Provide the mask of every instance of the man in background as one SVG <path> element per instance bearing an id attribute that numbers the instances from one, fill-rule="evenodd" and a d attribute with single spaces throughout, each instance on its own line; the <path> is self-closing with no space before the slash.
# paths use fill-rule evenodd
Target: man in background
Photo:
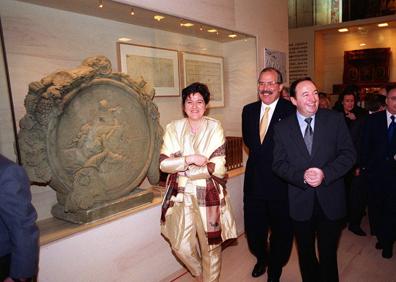
<path id="1" fill-rule="evenodd" d="M 363 133 L 361 149 L 361 173 L 368 179 L 369 191 L 369 214 L 374 215 L 374 231 L 378 239 L 377 248 L 382 248 L 382 256 L 385 258 L 391 258 L 393 254 L 393 246 L 396 236 L 396 183 L 395 179 L 396 165 L 396 87 L 388 91 L 386 97 L 386 110 L 374 113 L 368 116 L 363 128 Z"/>
<path id="2" fill-rule="evenodd" d="M 39 235 L 38 229 L 35 222 L 37 218 L 37 214 L 31 202 L 31 196 L 29 180 L 24 169 L 0 154 L 0 281 L 12 282 L 13 281 L 31 281 L 38 271 Z"/>
<path id="3" fill-rule="evenodd" d="M 354 172 L 354 175 L 352 179 L 350 195 L 350 212 L 348 229 L 358 235 L 367 235 L 362 229 L 361 224 L 362 219 L 366 213 L 366 208 L 370 198 L 370 203 L 374 199 L 371 195 L 368 197 L 369 190 L 368 185 L 368 180 L 365 174 L 362 175 L 361 170 L 361 163 L 360 159 L 361 155 L 362 134 L 364 126 L 369 115 L 365 115 L 356 120 L 355 124 L 350 129 L 351 135 L 357 151 L 358 155 L 357 161 Z M 366 94 L 365 101 L 365 108 L 369 114 L 384 110 L 386 105 L 385 102 L 386 96 L 379 94 L 374 93 L 370 94 Z M 371 234 L 375 234 L 376 217 L 375 209 L 373 210 L 371 205 L 370 210 L 368 214 L 370 226 Z"/>
<path id="4" fill-rule="evenodd" d="M 283 86 L 281 73 L 273 68 L 266 68 L 261 71 L 258 81 L 258 95 L 260 100 L 245 106 L 242 115 L 242 124 L 243 140 L 249 151 L 249 156 L 246 167 L 244 186 L 244 210 L 245 230 L 249 247 L 253 255 L 257 258 L 257 262 L 252 271 L 252 277 L 258 277 L 265 273 L 268 265 L 268 281 L 279 281 L 283 267 L 287 262 L 290 255 L 292 244 L 292 226 L 288 211 L 287 184 L 277 176 L 273 174 L 271 167 L 273 158 L 273 126 L 281 120 L 285 118 L 295 111 L 291 103 L 280 96 Z"/>

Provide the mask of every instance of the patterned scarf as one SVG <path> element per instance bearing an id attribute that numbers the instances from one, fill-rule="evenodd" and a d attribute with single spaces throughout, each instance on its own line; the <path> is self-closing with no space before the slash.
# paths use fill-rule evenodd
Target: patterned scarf
<path id="1" fill-rule="evenodd" d="M 223 186 L 224 196 L 226 193 L 225 186 L 227 179 L 227 174 L 223 179 L 212 175 L 211 178 L 206 179 L 206 187 L 200 187 L 204 189 L 197 189 L 197 198 L 199 209 L 201 214 L 204 213 L 203 219 L 206 218 L 206 227 L 205 229 L 208 240 L 208 244 L 211 245 L 220 244 L 222 241 L 221 234 L 220 211 L 220 207 L 225 204 L 224 198 L 220 202 L 220 189 L 219 185 Z M 184 187 L 178 187 L 178 174 L 175 173 L 168 176 L 166 187 L 168 188 L 163 202 L 161 216 L 161 222 L 165 224 L 165 215 L 168 208 L 173 206 L 174 202 L 170 200 L 173 195 L 175 198 L 178 193 L 184 193 Z M 224 144 L 213 152 L 209 159 L 216 156 L 225 155 L 225 146 Z M 161 154 L 160 161 L 168 157 Z"/>

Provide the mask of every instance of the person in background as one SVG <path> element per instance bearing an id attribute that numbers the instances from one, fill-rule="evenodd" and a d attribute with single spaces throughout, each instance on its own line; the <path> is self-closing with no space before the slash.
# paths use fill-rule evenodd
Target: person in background
<path id="1" fill-rule="evenodd" d="M 351 168 L 355 162 L 356 153 L 343 116 L 335 111 L 324 109 L 319 109 L 319 97 L 317 87 L 310 78 L 301 78 L 292 83 L 290 89 L 291 101 L 298 108 L 295 113 L 277 124 L 274 129 L 274 151 L 273 168 L 274 172 L 288 182 L 289 192 L 290 215 L 293 221 L 301 274 L 303 282 L 332 281 L 338 281 L 337 250 L 343 219 L 346 213 L 345 200 L 345 191 L 343 177 Z M 317 242 L 318 252 L 315 247 L 315 237 Z M 319 260 L 315 254 L 319 254 Z"/>
<path id="2" fill-rule="evenodd" d="M 368 115 L 366 115 L 356 120 L 356 124 L 351 129 L 351 136 L 355 138 L 354 142 L 358 155 L 357 162 L 355 166 L 354 174 L 351 185 L 350 210 L 350 215 L 348 228 L 357 235 L 365 235 L 366 233 L 362 230 L 361 225 L 362 218 L 365 214 L 365 211 L 369 201 L 371 203 L 374 198 L 369 194 L 368 179 L 361 172 L 361 162 L 360 158 L 361 154 L 362 132 L 368 117 Z M 386 97 L 382 95 L 373 93 L 367 93 L 365 101 L 365 109 L 371 114 L 385 109 L 385 101 Z M 370 204 L 369 211 L 368 213 L 370 226 L 371 234 L 375 234 L 376 216 L 375 209 L 372 208 L 373 204 Z"/>
<path id="3" fill-rule="evenodd" d="M 363 115 L 364 115 L 368 112 L 359 106 L 358 107 L 359 97 L 359 90 L 357 86 L 353 85 L 348 85 L 339 96 L 333 108 L 335 110 L 344 113 L 346 122 L 349 128 L 353 122 L 355 120 Z"/>
<path id="4" fill-rule="evenodd" d="M 37 275 L 38 271 L 39 239 L 39 232 L 36 223 L 37 215 L 36 211 L 31 203 L 31 196 L 29 180 L 24 169 L 0 154 L 0 281 L 8 282 L 17 281 L 31 281 Z"/>
<path id="5" fill-rule="evenodd" d="M 223 128 L 218 120 L 204 116 L 210 99 L 210 92 L 205 84 L 197 82 L 186 87 L 182 92 L 182 104 L 186 118 L 173 121 L 166 126 L 160 158 L 160 170 L 169 174 L 167 181 L 168 189 L 163 201 L 161 220 L 161 233 L 168 239 L 173 251 L 191 273 L 200 281 L 219 281 L 221 265 L 221 243 L 228 239 L 237 238 L 235 223 L 225 186 L 226 180 L 225 155 L 225 140 Z"/>
<path id="6" fill-rule="evenodd" d="M 273 157 L 273 126 L 281 120 L 293 113 L 295 109 L 290 102 L 279 97 L 283 87 L 281 73 L 273 68 L 266 68 L 261 71 L 258 80 L 257 89 L 260 100 L 244 106 L 242 116 L 242 131 L 244 143 L 249 150 L 249 156 L 247 162 L 244 183 L 244 210 L 245 230 L 249 247 L 251 251 L 257 260 L 252 272 L 252 277 L 258 277 L 265 273 L 268 265 L 268 281 L 279 281 L 283 267 L 289 259 L 292 245 L 292 226 L 288 210 L 287 183 L 274 174 L 271 168 Z"/>
<path id="7" fill-rule="evenodd" d="M 330 109 L 331 107 L 331 102 L 328 96 L 325 92 L 319 92 L 319 108 Z"/>
<path id="8" fill-rule="evenodd" d="M 377 112 L 370 115 L 364 125 L 363 130 L 360 161 L 361 169 L 361 174 L 365 176 L 368 180 L 370 200 L 369 201 L 369 214 L 374 212 L 374 231 L 378 241 L 376 248 L 382 250 L 382 256 L 388 259 L 393 256 L 393 245 L 396 238 L 396 183 L 395 179 L 396 163 L 396 88 L 392 88 L 387 92 L 386 101 L 386 110 Z"/>
<path id="9" fill-rule="evenodd" d="M 286 100 L 290 101 L 290 99 L 289 88 L 285 87 L 283 87 L 281 93 L 281 97 Z"/>
<path id="10" fill-rule="evenodd" d="M 359 129 L 361 122 L 360 120 L 367 114 L 367 111 L 357 106 L 358 96 L 358 89 L 352 85 L 346 87 L 341 95 L 340 95 L 338 100 L 341 104 L 341 108 L 335 106 L 334 110 L 335 109 L 343 113 L 345 118 L 345 120 L 352 138 L 355 148 L 357 148 L 360 136 Z M 356 214 L 358 212 L 352 209 L 356 208 L 354 204 L 358 201 L 357 199 L 361 197 L 359 189 L 352 189 L 352 184 L 359 182 L 355 179 L 358 167 L 354 166 L 348 173 L 345 177 L 345 184 L 347 197 L 347 201 L 348 215 L 347 219 L 349 223 L 348 228 L 353 234 L 360 236 L 366 236 L 365 231 L 361 229 L 360 225 L 356 221 L 351 223 L 351 218 L 352 214 Z"/>

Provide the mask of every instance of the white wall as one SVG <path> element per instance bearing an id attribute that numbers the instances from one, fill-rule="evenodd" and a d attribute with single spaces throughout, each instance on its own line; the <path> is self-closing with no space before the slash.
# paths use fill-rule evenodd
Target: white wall
<path id="1" fill-rule="evenodd" d="M 3 56 L 3 47 L 1 37 L 0 39 L 0 87 L 0 153 L 12 160 L 16 161 L 16 155 L 13 148 L 14 140 L 14 132 L 12 124 L 11 103 L 10 105 L 9 92 L 6 70 L 6 62 Z"/>
<path id="2" fill-rule="evenodd" d="M 257 35 L 257 54 L 254 50 L 256 46 L 254 40 L 242 41 L 226 44 L 220 44 L 215 42 L 83 15 L 47 8 L 10 0 L 1 0 L 0 13 L 3 26 L 11 79 L 11 84 L 18 121 L 24 114 L 23 100 L 27 92 L 28 83 L 35 81 L 56 70 L 74 68 L 86 57 L 99 54 L 107 56 L 113 62 L 113 69 L 116 69 L 116 42 L 119 37 L 132 37 L 137 44 L 156 46 L 186 51 L 196 51 L 203 47 L 207 48 L 206 54 L 224 56 L 225 76 L 225 108 L 210 109 L 210 115 L 221 120 L 227 135 L 241 136 L 241 112 L 243 105 L 256 100 L 256 85 L 257 73 L 263 66 L 264 47 L 286 52 L 288 47 L 287 16 L 287 1 L 267 0 L 233 0 L 202 1 L 194 0 L 136 0 L 134 4 L 157 11 L 171 14 L 229 29 Z M 40 254 L 39 281 L 157 281 L 178 270 L 181 266 L 171 254 L 168 246 L 159 233 L 159 206 L 138 213 L 42 246 Z M 228 188 L 231 196 L 239 234 L 243 231 L 242 195 L 243 175 L 229 180 Z M 49 216 L 50 207 L 55 202 L 54 191 L 48 187 L 37 187 L 32 187 L 34 203 L 41 219 Z M 155 98 L 160 111 L 162 125 L 181 116 L 179 97 Z"/>
<path id="3" fill-rule="evenodd" d="M 156 11 L 167 13 L 172 15 L 205 23 L 257 36 L 258 67 L 258 71 L 264 66 L 264 48 L 269 48 L 288 53 L 288 0 L 217 0 L 213 1 L 201 0 L 116 0 L 114 1 L 139 6 Z"/>
<path id="4" fill-rule="evenodd" d="M 344 51 L 356 50 L 370 48 L 391 48 L 392 53 L 390 67 L 390 81 L 392 82 L 396 81 L 396 57 L 394 53 L 396 49 L 396 27 L 385 28 L 371 30 L 366 34 L 360 34 L 355 32 L 351 33 L 321 33 L 322 42 L 323 42 L 320 52 L 323 63 L 323 72 L 321 76 L 323 81 L 323 89 L 331 94 L 333 84 L 341 84 L 343 80 L 344 54 Z M 361 47 L 359 43 L 366 43 L 366 46 Z"/>
<path id="5" fill-rule="evenodd" d="M 222 121 L 226 134 L 234 136 L 241 136 L 241 110 L 243 105 L 256 99 L 256 44 L 254 39 L 240 40 L 236 42 L 224 44 L 213 41 L 117 22 L 38 6 L 15 1 L 4 0 L 0 11 L 2 19 L 13 95 L 17 122 L 21 119 L 25 113 L 23 102 L 30 82 L 35 81 L 56 70 L 74 68 L 80 64 L 83 59 L 89 56 L 100 54 L 107 56 L 112 62 L 114 71 L 118 70 L 116 54 L 116 43 L 118 38 L 123 37 L 133 38 L 133 43 L 137 44 L 167 48 L 183 51 L 198 52 L 205 48 L 205 53 L 224 57 L 225 99 L 226 107 L 210 109 L 209 115 Z M 38 211 L 39 219 L 51 218 L 50 209 L 56 202 L 55 193 L 51 188 L 32 186 L 33 203 Z M 158 97 L 153 100 L 158 106 L 160 114 L 160 123 L 164 126 L 172 120 L 182 117 L 180 102 L 180 97 Z M 12 142 L 6 143 L 9 154 L 13 155 Z M 11 131 L 5 131 L 9 140 L 13 136 Z M 146 188 L 149 184 L 145 182 L 141 185 Z M 10 125 L 10 120 L 6 124 Z"/>
<path id="6" fill-rule="evenodd" d="M 342 84 L 343 79 L 344 51 L 348 51 L 371 48 L 391 48 L 390 77 L 390 82 L 396 82 L 396 56 L 393 54 L 396 49 L 396 27 L 392 24 L 386 28 L 377 28 L 375 23 L 379 22 L 394 21 L 396 16 L 390 16 L 381 18 L 356 21 L 342 24 L 291 29 L 289 31 L 290 43 L 303 41 L 308 42 L 310 56 L 308 61 L 309 69 L 309 75 L 314 78 L 320 90 L 328 93 L 332 93 L 332 88 L 334 84 Z M 340 33 L 336 31 L 339 27 L 350 27 L 351 32 L 344 33 Z M 358 26 L 367 27 L 367 25 L 371 25 L 367 32 L 357 32 Z M 360 43 L 366 43 L 366 46 L 360 46 Z"/>

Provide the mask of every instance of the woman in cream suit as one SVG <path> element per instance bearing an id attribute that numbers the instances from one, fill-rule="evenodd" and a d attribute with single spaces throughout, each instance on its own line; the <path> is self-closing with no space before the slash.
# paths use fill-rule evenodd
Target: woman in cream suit
<path id="1" fill-rule="evenodd" d="M 204 116 L 210 96 L 207 86 L 200 83 L 194 83 L 182 90 L 182 102 L 186 118 L 174 121 L 167 125 L 164 137 L 164 142 L 161 150 L 160 169 L 169 174 L 167 182 L 167 190 L 162 207 L 161 224 L 161 232 L 169 241 L 174 252 L 197 280 L 210 281 L 219 281 L 221 262 L 221 243 L 227 239 L 236 238 L 236 229 L 225 187 L 226 178 L 225 159 L 225 138 L 221 124 L 217 120 Z"/>

